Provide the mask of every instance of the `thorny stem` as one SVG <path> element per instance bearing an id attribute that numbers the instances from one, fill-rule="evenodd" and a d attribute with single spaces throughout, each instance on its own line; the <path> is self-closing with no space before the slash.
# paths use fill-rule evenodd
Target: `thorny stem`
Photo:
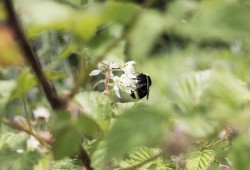
<path id="1" fill-rule="evenodd" d="M 213 141 L 209 144 L 205 145 L 200 149 L 201 151 L 215 146 L 223 141 L 224 140 L 218 139 Z"/>
<path id="2" fill-rule="evenodd" d="M 18 42 L 20 46 L 20 49 L 23 54 L 23 56 L 30 65 L 31 66 L 39 81 L 47 98 L 53 109 L 59 109 L 64 107 L 65 105 L 65 101 L 60 98 L 57 93 L 53 85 L 46 77 L 42 70 L 42 67 L 36 55 L 33 51 L 27 40 L 20 24 L 17 16 L 15 12 L 13 4 L 11 0 L 4 0 L 4 5 L 6 9 L 6 11 L 8 15 L 8 22 L 9 24 L 12 28 L 16 37 L 18 37 Z"/>
<path id="3" fill-rule="evenodd" d="M 129 167 L 123 168 L 118 168 L 114 170 L 133 170 L 142 166 L 147 163 L 156 159 L 161 156 L 162 156 L 162 152 L 148 159 L 137 164 L 133 165 Z"/>
<path id="4" fill-rule="evenodd" d="M 65 99 L 59 97 L 53 84 L 48 80 L 43 72 L 42 67 L 36 55 L 33 51 L 27 40 L 20 24 L 14 8 L 13 4 L 11 0 L 4 0 L 3 3 L 5 7 L 6 11 L 8 15 L 8 24 L 11 26 L 16 37 L 18 37 L 20 49 L 23 54 L 23 56 L 30 65 L 34 72 L 42 87 L 47 99 L 51 106 L 54 110 L 65 109 L 67 106 L 67 98 L 63 98 Z M 33 136 L 41 142 L 41 144 L 46 143 L 50 145 L 52 144 L 52 141 L 36 134 L 30 129 L 29 130 L 22 127 L 14 122 L 11 121 L 5 118 L 1 119 L 1 121 L 5 124 L 16 129 L 23 131 Z M 87 154 L 82 155 L 85 157 L 80 160 L 89 160 L 86 165 L 84 161 L 83 162 L 84 165 L 87 170 L 92 170 L 91 166 L 90 165 L 90 159 L 88 155 L 85 150 L 81 149 Z"/>
<path id="5" fill-rule="evenodd" d="M 24 95 L 22 95 L 22 98 L 21 96 L 23 102 L 25 115 L 28 121 L 27 122 L 30 130 L 32 131 L 31 122 L 30 124 L 31 121 L 27 106 L 26 100 Z"/>
<path id="6" fill-rule="evenodd" d="M 109 94 L 109 85 L 110 71 L 110 65 L 108 64 L 106 69 L 105 72 L 105 89 L 104 93 L 107 97 Z"/>
<path id="7" fill-rule="evenodd" d="M 12 121 L 6 118 L 2 118 L 1 121 L 3 123 L 15 129 L 26 132 L 28 134 L 36 138 L 43 146 L 48 146 L 45 144 L 51 145 L 52 143 L 52 141 L 50 139 L 46 138 L 43 137 L 35 133 L 30 129 L 27 129 Z"/>

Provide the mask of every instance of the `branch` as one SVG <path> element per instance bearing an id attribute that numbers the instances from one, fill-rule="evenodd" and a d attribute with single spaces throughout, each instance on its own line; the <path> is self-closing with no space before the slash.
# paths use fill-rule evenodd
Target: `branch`
<path id="1" fill-rule="evenodd" d="M 13 4 L 11 0 L 4 0 L 3 3 L 5 7 L 6 11 L 8 15 L 8 24 L 11 26 L 16 37 L 18 37 L 20 49 L 23 54 L 23 56 L 30 65 L 34 72 L 42 87 L 47 99 L 51 106 L 54 110 L 64 109 L 67 105 L 67 99 L 63 99 L 59 97 L 53 84 L 48 80 L 43 72 L 42 67 L 39 61 L 37 56 L 33 51 L 27 40 L 20 24 L 19 23 L 18 18 L 15 12 Z M 51 146 L 52 142 L 51 140 L 47 140 L 44 138 L 36 134 L 32 131 L 28 130 L 13 122 L 7 119 L 1 119 L 2 122 L 11 127 L 25 132 L 33 136 L 40 141 L 41 141 L 45 142 Z M 93 170 L 90 166 L 90 159 L 88 155 L 84 149 L 83 151 L 80 151 L 85 153 L 83 156 L 81 153 L 81 159 L 87 170 Z M 88 160 L 87 162 L 82 160 Z"/>
<path id="2" fill-rule="evenodd" d="M 221 143 L 222 142 L 224 141 L 220 139 L 217 139 L 213 141 L 209 144 L 205 144 L 200 150 L 202 151 L 209 148 L 213 147 Z"/>
<path id="3" fill-rule="evenodd" d="M 18 18 L 15 12 L 13 4 L 11 0 L 4 0 L 4 5 L 6 9 L 6 11 L 8 15 L 8 20 L 9 24 L 12 28 L 16 37 L 18 37 L 19 42 L 18 40 L 19 45 L 24 57 L 28 63 L 29 63 L 37 77 L 40 83 L 47 98 L 53 109 L 59 109 L 65 107 L 65 101 L 60 98 L 59 97 L 54 87 L 48 80 L 42 70 L 42 67 L 35 53 L 33 52 L 31 47 L 25 37 L 25 35 L 20 24 L 19 23 Z"/>
<path id="4" fill-rule="evenodd" d="M 38 140 L 40 141 L 40 143 L 44 145 L 44 143 L 51 145 L 52 143 L 52 141 L 50 139 L 46 138 L 43 137 L 37 134 L 36 134 L 32 131 L 27 129 L 12 121 L 6 118 L 2 118 L 1 121 L 5 124 L 15 129 L 26 132 L 28 134 L 34 137 Z"/>

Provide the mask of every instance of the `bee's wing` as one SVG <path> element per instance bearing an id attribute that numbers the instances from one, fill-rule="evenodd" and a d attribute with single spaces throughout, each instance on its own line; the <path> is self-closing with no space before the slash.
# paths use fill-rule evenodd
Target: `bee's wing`
<path id="1" fill-rule="evenodd" d="M 147 101 L 149 97 L 149 76 L 146 76 L 147 82 Z"/>

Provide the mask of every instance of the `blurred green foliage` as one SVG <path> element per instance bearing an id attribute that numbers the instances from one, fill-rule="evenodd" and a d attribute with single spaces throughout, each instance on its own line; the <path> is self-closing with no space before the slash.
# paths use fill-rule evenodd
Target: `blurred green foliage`
<path id="1" fill-rule="evenodd" d="M 97 170 L 110 169 L 137 169 L 160 170 L 183 169 L 194 170 L 219 169 L 219 165 L 225 165 L 229 168 L 237 170 L 241 169 L 250 170 L 249 159 L 250 136 L 249 131 L 250 109 L 249 105 L 250 95 L 249 91 L 250 83 L 250 2 L 241 0 L 160 0 L 156 1 L 144 0 L 133 0 L 127 1 L 115 0 L 15 0 L 14 4 L 21 23 L 32 48 L 37 54 L 46 76 L 54 85 L 60 96 L 65 97 L 77 84 L 81 84 L 74 98 L 69 101 L 68 110 L 53 111 L 50 107 L 44 96 L 36 77 L 30 68 L 19 61 L 20 56 L 13 53 L 17 50 L 13 42 L 19 38 L 6 32 L 6 12 L 3 5 L 0 1 L 0 50 L 5 52 L 0 53 L 0 75 L 0 116 L 2 120 L 8 119 L 21 126 L 28 124 L 34 134 L 42 132 L 51 132 L 53 137 L 52 146 L 40 142 L 39 148 L 30 150 L 27 144 L 28 135 L 21 133 L 19 128 L 13 129 L 2 122 L 0 132 L 0 169 L 33 169 L 37 170 L 50 169 L 82 169 L 82 163 L 76 155 L 81 147 L 86 150 L 89 155 L 92 167 Z M 86 81 L 82 81 L 81 77 L 88 77 L 89 66 L 99 59 L 110 62 L 126 62 L 131 60 L 136 62 L 136 71 L 149 74 L 152 80 L 152 85 L 150 89 L 149 100 L 134 101 L 128 94 L 123 93 L 121 99 L 117 98 L 111 88 L 109 96 L 103 94 L 104 84 L 94 85 L 105 77 L 100 76 L 90 77 Z M 52 113 L 49 122 L 42 120 L 37 120 L 33 111 L 40 106 L 47 108 Z M 4 36 L 8 33 L 11 38 Z"/>

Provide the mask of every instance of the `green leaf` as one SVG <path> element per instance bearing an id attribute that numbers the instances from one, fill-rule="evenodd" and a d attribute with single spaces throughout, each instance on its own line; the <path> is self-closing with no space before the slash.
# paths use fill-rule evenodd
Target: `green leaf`
<path id="1" fill-rule="evenodd" d="M 215 152 L 212 150 L 206 150 L 202 151 L 198 151 L 191 153 L 191 154 L 187 160 L 187 164 L 186 165 L 188 170 L 207 170 L 208 168 L 214 160 L 215 156 Z"/>
<path id="2" fill-rule="evenodd" d="M 118 116 L 122 114 L 126 111 L 134 107 L 137 103 L 135 102 L 131 102 L 123 103 L 117 102 L 113 107 L 113 109 L 112 110 L 115 115 Z"/>
<path id="3" fill-rule="evenodd" d="M 85 135 L 93 137 L 95 136 L 96 138 L 99 134 L 99 137 L 102 133 L 102 131 L 98 124 L 92 119 L 89 117 L 85 115 L 81 115 L 76 119 L 78 119 L 76 125 L 76 126 L 80 131 L 81 132 Z"/>
<path id="4" fill-rule="evenodd" d="M 206 116 L 205 115 L 199 114 L 200 115 L 195 115 L 191 117 L 180 117 L 179 119 L 179 123 L 184 127 L 185 127 L 186 132 L 190 135 L 194 137 L 201 138 L 207 137 L 209 135 L 213 134 L 217 130 L 219 126 L 219 122 L 216 120 L 210 118 Z M 205 118 L 203 117 L 205 116 Z"/>
<path id="5" fill-rule="evenodd" d="M 22 19 L 29 36 L 29 37 L 33 37 L 39 33 L 43 31 L 54 30 L 60 30 L 72 32 L 78 35 L 87 40 L 89 40 L 95 33 L 97 28 L 104 24 L 114 21 L 123 23 L 124 22 L 128 22 L 135 13 L 135 7 L 132 5 L 113 2 L 108 2 L 104 4 L 100 4 L 88 5 L 81 9 L 75 9 L 66 5 L 52 1 L 41 1 L 23 0 L 18 2 L 17 6 Z M 25 4 L 29 4 L 28 6 Z M 46 13 L 43 12 L 46 11 Z"/>
<path id="6" fill-rule="evenodd" d="M 44 156 L 39 160 L 38 165 L 37 163 L 34 167 L 34 170 L 44 170 L 49 168 L 50 164 L 51 156 L 50 155 L 46 155 Z"/>
<path id="7" fill-rule="evenodd" d="M 101 140 L 94 140 L 88 148 L 86 148 L 87 151 L 90 156 L 91 161 L 91 165 L 92 165 L 94 169 L 99 170 L 105 169 L 105 161 L 104 159 L 107 147 L 106 149 L 106 142 Z"/>
<path id="8" fill-rule="evenodd" d="M 114 157 L 119 158 L 133 148 L 142 145 L 152 145 L 156 144 L 159 140 L 158 140 L 162 135 L 164 129 L 165 121 L 164 123 L 165 118 L 161 115 L 159 111 L 146 107 L 141 107 L 136 109 L 132 109 L 118 118 L 116 122 L 115 122 L 107 136 L 107 152 L 106 159 L 108 160 Z"/>
<path id="9" fill-rule="evenodd" d="M 76 117 L 72 118 L 70 113 L 68 112 L 58 112 L 58 114 L 52 118 L 52 120 L 50 126 L 55 137 L 55 139 L 52 146 L 55 159 L 61 159 L 67 156 L 72 156 L 78 153 L 80 150 L 82 139 L 83 137 L 87 136 L 92 138 L 102 134 L 101 130 L 97 123 L 86 115 L 80 115 Z M 68 147 L 68 146 L 70 142 L 70 147 Z"/>
<path id="10" fill-rule="evenodd" d="M 0 113 L 3 113 L 2 112 L 2 110 L 5 109 L 6 105 L 8 102 L 12 92 L 14 89 L 16 85 L 16 82 L 13 80 L 1 80 L 0 83 L 0 90 L 1 88 L 0 95 Z M 1 114 L 0 115 L 3 115 Z"/>
<path id="11" fill-rule="evenodd" d="M 249 141 L 249 139 L 248 132 L 244 133 L 240 136 L 240 137 L 235 140 L 230 148 L 230 152 L 228 157 L 232 164 L 233 169 L 245 169 L 246 167 L 250 167 L 250 162 L 248 161 L 249 159 L 250 153 L 248 152 L 250 148 Z"/>
<path id="12" fill-rule="evenodd" d="M 109 98 L 103 94 L 98 92 L 84 92 L 76 95 L 75 99 L 84 109 L 84 110 L 88 115 L 96 120 L 104 120 L 110 118 L 112 113 L 111 102 Z"/>
<path id="13" fill-rule="evenodd" d="M 97 123 L 102 129 L 103 131 L 107 131 L 109 128 L 109 123 L 112 113 L 112 111 L 111 102 L 109 98 L 103 94 L 98 92 L 82 92 L 84 93 L 80 93 L 75 96 L 75 100 L 81 105 L 85 112 L 90 118 L 94 119 Z"/>
<path id="14" fill-rule="evenodd" d="M 127 160 L 122 161 L 120 165 L 123 168 L 130 167 L 134 165 L 136 165 L 148 160 L 154 156 L 154 153 L 152 149 L 145 147 L 139 147 L 131 151 L 126 159 Z M 144 169 L 149 167 L 150 166 L 155 163 L 155 160 L 153 160 L 141 165 L 140 168 L 138 166 L 138 169 Z"/>
<path id="15" fill-rule="evenodd" d="M 63 128 L 56 132 L 55 139 L 52 145 L 53 149 L 54 158 L 57 160 L 64 158 L 68 156 L 72 156 L 78 153 L 81 147 L 81 140 L 80 135 L 75 127 L 69 125 Z M 70 148 L 69 146 L 70 144 Z"/>
<path id="16" fill-rule="evenodd" d="M 175 83 L 173 89 L 176 96 L 176 103 L 182 114 L 183 113 L 190 113 L 196 107 L 197 107 L 202 104 L 202 101 L 204 103 L 203 97 L 207 91 L 207 90 L 210 85 L 211 78 L 212 74 L 212 70 L 207 70 L 203 71 L 199 71 L 195 72 L 187 73 L 180 77 L 178 81 L 176 82 Z"/>
<path id="17" fill-rule="evenodd" d="M 29 152 L 19 153 L 13 150 L 9 149 L 5 149 L 0 151 L 0 160 L 1 168 L 5 169 L 6 167 L 6 170 L 11 168 L 21 170 L 33 170 L 33 166 L 38 163 L 38 159 L 40 158 L 40 154 L 39 153 L 35 151 Z"/>
<path id="18" fill-rule="evenodd" d="M 27 138 L 27 135 L 22 133 L 18 133 L 18 134 L 11 132 L 8 132 L 0 134 L 0 151 L 1 153 L 1 149 L 8 148 L 14 148 L 12 149 L 20 147 L 20 143 L 21 145 L 23 141 L 24 142 Z"/>
<path id="19" fill-rule="evenodd" d="M 227 105 L 229 108 L 234 109 L 238 109 L 243 103 L 247 94 L 248 94 L 248 91 L 246 87 L 242 82 L 229 72 L 228 72 L 222 68 L 217 68 L 217 70 L 215 70 L 214 75 L 212 81 L 212 86 L 211 91 L 212 97 L 216 98 Z M 222 78 L 223 76 L 223 80 Z"/>
<path id="20" fill-rule="evenodd" d="M 12 94 L 11 98 L 12 100 L 18 98 L 19 98 L 25 94 L 33 87 L 37 84 L 37 81 L 35 77 L 30 73 L 30 69 L 24 69 L 18 76 L 16 82 L 16 87 Z"/>
<path id="21" fill-rule="evenodd" d="M 77 126 L 76 128 L 75 123 L 77 121 L 73 121 L 69 112 L 59 112 L 52 120 L 50 125 L 53 133 L 55 137 L 52 147 L 54 157 L 56 160 L 61 159 L 68 156 L 73 156 L 73 155 L 78 153 L 80 148 L 81 139 L 80 135 L 81 135 L 78 131 Z M 70 148 L 69 146 L 68 148 L 69 144 L 70 142 Z"/>
<path id="22" fill-rule="evenodd" d="M 80 160 L 66 158 L 65 159 L 57 161 L 52 164 L 52 169 L 55 170 L 80 170 L 82 169 L 81 164 L 79 161 Z"/>
<path id="23" fill-rule="evenodd" d="M 25 153 L 20 155 L 20 168 L 17 169 L 22 170 L 33 170 L 34 165 L 36 165 L 37 164 L 40 157 L 41 157 L 39 153 L 36 151 L 32 151 L 30 152 L 25 152 Z"/>

